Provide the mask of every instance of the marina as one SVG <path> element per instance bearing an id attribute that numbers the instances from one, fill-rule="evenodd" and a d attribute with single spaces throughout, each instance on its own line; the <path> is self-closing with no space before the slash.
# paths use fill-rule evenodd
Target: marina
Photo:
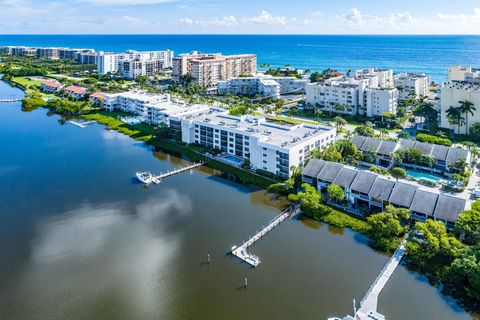
<path id="1" fill-rule="evenodd" d="M 296 215 L 300 210 L 300 204 L 295 205 L 290 207 L 284 211 L 279 215 L 269 222 L 267 225 L 238 247 L 235 246 L 231 248 L 231 254 L 242 260 L 250 265 L 255 268 L 259 265 L 261 261 L 259 257 L 255 255 L 251 254 L 247 252 L 248 247 L 249 247 L 259 240 L 269 232 L 279 225 L 284 221 L 291 217 Z"/>

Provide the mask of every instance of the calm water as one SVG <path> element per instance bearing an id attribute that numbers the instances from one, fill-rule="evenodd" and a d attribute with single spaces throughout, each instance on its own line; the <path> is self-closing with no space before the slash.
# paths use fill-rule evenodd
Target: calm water
<path id="1" fill-rule="evenodd" d="M 365 237 L 347 230 L 343 232 L 314 222 L 294 220 L 286 222 L 251 248 L 262 258 L 262 264 L 254 271 L 225 254 L 228 248 L 244 239 L 279 212 L 279 203 L 270 199 L 261 191 L 255 191 L 217 176 L 206 168 L 168 178 L 160 185 L 145 189 L 132 178 L 136 170 L 162 171 L 181 165 L 185 160 L 152 151 L 144 145 L 95 124 L 83 129 L 70 125 L 59 125 L 57 116 L 47 117 L 44 109 L 25 114 L 14 104 L 0 104 L 0 186 L 0 319 L 324 319 L 328 316 L 351 313 L 352 297 L 359 301 L 388 258 L 368 248 Z M 400 267 L 381 295 L 378 308 L 390 319 L 470 319 L 469 315 L 415 274 Z M 0 81 L 0 96 L 21 94 Z M 213 260 L 209 267 L 205 262 L 208 253 Z M 248 276 L 248 289 L 240 288 Z"/>
<path id="2" fill-rule="evenodd" d="M 120 51 L 129 49 L 148 50 L 169 48 L 178 53 L 182 53 L 197 50 L 205 52 L 221 52 L 226 54 L 241 53 L 257 53 L 259 64 L 266 63 L 276 67 L 288 64 L 301 68 L 315 70 L 322 70 L 329 67 L 344 71 L 351 69 L 375 66 L 392 68 L 398 72 L 402 71 L 423 72 L 429 74 L 437 83 L 446 80 L 447 69 L 453 64 L 468 64 L 477 65 L 480 60 L 480 36 L 386 36 L 290 35 L 0 35 L 0 45 L 55 46 L 84 47 L 107 51 Z"/>

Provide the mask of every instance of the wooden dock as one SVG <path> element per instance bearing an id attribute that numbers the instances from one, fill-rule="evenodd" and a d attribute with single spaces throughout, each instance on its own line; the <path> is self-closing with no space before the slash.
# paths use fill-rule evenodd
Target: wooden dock
<path id="1" fill-rule="evenodd" d="M 231 253 L 235 256 L 254 267 L 257 267 L 261 262 L 258 256 L 256 256 L 247 252 L 248 247 L 252 245 L 281 223 L 296 214 L 300 211 L 300 204 L 295 205 L 290 207 L 284 211 L 279 215 L 273 219 L 264 227 L 259 231 L 258 231 L 251 237 L 241 245 L 237 248 L 236 246 L 231 249 Z"/>
<path id="2" fill-rule="evenodd" d="M 193 164 L 178 168 L 174 170 L 168 171 L 159 175 L 155 176 L 153 176 L 153 178 L 158 180 L 159 181 L 163 180 L 163 179 L 168 177 L 174 175 L 193 169 L 204 165 L 206 163 L 204 162 L 196 162 L 198 163 L 193 163 Z"/>
<path id="3" fill-rule="evenodd" d="M 0 99 L 0 103 L 2 102 L 4 103 L 19 102 L 23 101 L 23 98 L 16 98 L 12 99 Z"/>
<path id="4" fill-rule="evenodd" d="M 77 126 L 81 128 L 86 128 L 86 126 L 95 122 L 95 121 L 79 122 L 71 120 L 72 121 L 67 121 L 71 124 Z"/>
<path id="5" fill-rule="evenodd" d="M 377 311 L 378 296 L 400 263 L 404 255 L 406 250 L 405 246 L 407 239 L 404 239 L 374 282 L 360 303 L 360 307 L 356 315 L 357 319 L 369 319 L 367 314 L 376 313 Z"/>

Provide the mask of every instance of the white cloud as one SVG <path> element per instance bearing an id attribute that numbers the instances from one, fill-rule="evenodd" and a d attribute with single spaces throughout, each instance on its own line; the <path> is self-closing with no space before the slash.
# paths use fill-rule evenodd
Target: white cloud
<path id="1" fill-rule="evenodd" d="M 250 17 L 242 18 L 242 22 L 248 24 L 262 24 L 281 25 L 286 25 L 287 23 L 287 18 L 283 16 L 274 16 L 268 12 L 264 10 L 263 10 L 259 16 Z"/>
<path id="2" fill-rule="evenodd" d="M 167 3 L 177 1 L 175 0 L 81 0 L 77 2 L 92 4 L 92 5 L 103 6 L 129 5 L 149 5 Z"/>
<path id="3" fill-rule="evenodd" d="M 355 8 L 352 8 L 346 13 L 341 16 L 340 19 L 344 22 L 349 24 L 358 26 L 359 25 L 363 25 L 364 23 L 362 14 L 359 9 Z"/>
<path id="4" fill-rule="evenodd" d="M 234 26 L 238 24 L 237 18 L 234 16 L 229 15 L 231 16 L 228 16 L 206 20 L 194 20 L 190 18 L 183 18 L 178 20 L 179 23 L 184 24 L 190 26 L 194 26 L 209 27 L 207 26 L 229 27 Z"/>
<path id="5" fill-rule="evenodd" d="M 201 20 L 201 19 L 182 18 L 178 20 L 179 23 L 184 24 L 190 26 L 196 26 L 207 27 L 211 26 L 228 27 L 232 27 L 242 25 L 262 24 L 279 25 L 285 25 L 289 22 L 295 22 L 297 18 L 292 18 L 288 19 L 282 16 L 274 16 L 266 11 L 262 11 L 260 15 L 251 17 L 236 18 L 235 16 L 231 15 L 220 18 L 216 17 L 212 19 Z"/>

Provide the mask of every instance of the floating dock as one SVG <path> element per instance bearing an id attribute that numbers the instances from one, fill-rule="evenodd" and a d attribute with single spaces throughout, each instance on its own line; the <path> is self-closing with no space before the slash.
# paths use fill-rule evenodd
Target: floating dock
<path id="1" fill-rule="evenodd" d="M 247 252 L 248 247 L 252 245 L 281 223 L 291 217 L 297 214 L 300 210 L 300 206 L 301 205 L 297 204 L 291 207 L 290 207 L 284 211 L 279 215 L 270 221 L 267 225 L 238 247 L 234 246 L 231 250 L 232 255 L 236 256 L 243 261 L 249 264 L 253 267 L 257 267 L 261 262 L 258 256 L 251 254 Z"/>

